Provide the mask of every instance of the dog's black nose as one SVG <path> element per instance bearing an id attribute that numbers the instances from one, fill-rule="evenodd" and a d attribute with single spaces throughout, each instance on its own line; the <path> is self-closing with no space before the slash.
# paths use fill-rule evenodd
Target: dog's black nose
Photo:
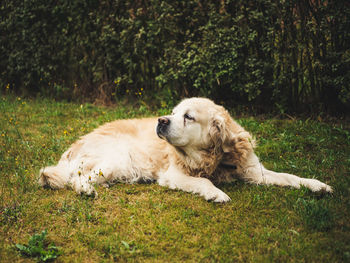
<path id="1" fill-rule="evenodd" d="M 164 125 L 169 125 L 170 123 L 170 119 L 166 117 L 161 117 L 158 119 L 158 123 Z"/>

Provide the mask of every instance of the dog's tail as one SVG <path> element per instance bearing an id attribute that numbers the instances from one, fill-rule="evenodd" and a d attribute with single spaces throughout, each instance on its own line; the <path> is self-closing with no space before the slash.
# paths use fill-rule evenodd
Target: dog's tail
<path id="1" fill-rule="evenodd" d="M 42 186 L 44 187 L 48 187 L 53 189 L 57 189 L 64 188 L 67 183 L 68 183 L 69 179 L 69 174 L 68 172 L 64 167 L 60 166 L 47 166 L 49 167 L 45 167 L 40 170 L 38 183 Z"/>

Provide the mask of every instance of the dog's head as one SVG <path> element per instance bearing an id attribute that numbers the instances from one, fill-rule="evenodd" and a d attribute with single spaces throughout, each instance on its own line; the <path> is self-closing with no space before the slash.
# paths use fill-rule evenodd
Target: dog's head
<path id="1" fill-rule="evenodd" d="M 219 140 L 223 140 L 225 136 L 224 131 L 224 118 L 220 115 L 221 107 L 216 105 L 210 100 L 202 98 L 191 98 L 184 100 L 174 108 L 171 115 L 160 117 L 158 120 L 157 133 L 160 138 L 164 139 L 174 146 L 182 148 L 196 148 L 205 149 L 209 147 L 212 142 Z"/>
<path id="2" fill-rule="evenodd" d="M 233 121 L 228 112 L 221 106 L 217 105 L 209 99 L 201 98 L 192 98 L 184 100 L 174 108 L 171 115 L 161 117 L 158 119 L 157 132 L 159 137 L 167 141 L 172 145 L 189 155 L 197 155 L 199 151 L 210 153 L 211 158 L 221 159 L 225 152 L 231 152 L 235 143 L 236 133 L 240 131 L 244 131 L 237 123 Z"/>
<path id="3" fill-rule="evenodd" d="M 160 117 L 156 128 L 158 136 L 168 142 L 176 148 L 179 149 L 187 155 L 197 157 L 199 163 L 202 159 L 205 166 L 212 165 L 211 171 L 215 170 L 216 167 L 221 161 L 232 164 L 236 161 L 235 158 L 239 158 L 236 151 L 237 149 L 236 145 L 242 142 L 241 138 L 245 136 L 249 137 L 250 135 L 230 117 L 229 113 L 221 106 L 217 105 L 209 99 L 201 98 L 191 98 L 184 100 L 174 108 L 171 115 Z M 204 155 L 208 160 L 204 162 Z"/>

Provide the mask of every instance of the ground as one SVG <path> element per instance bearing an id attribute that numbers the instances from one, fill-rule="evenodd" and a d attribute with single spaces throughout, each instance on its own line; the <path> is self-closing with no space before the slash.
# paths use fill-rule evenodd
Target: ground
<path id="1" fill-rule="evenodd" d="M 48 99 L 27 99 L 11 96 L 2 96 L 0 100 L 0 252 L 1 262 L 32 262 L 40 258 L 23 256 L 14 245 L 19 244 L 26 245 L 31 236 L 47 230 L 46 245 L 53 244 L 60 249 L 56 262 L 277 262 L 339 262 L 350 261 L 350 140 L 349 123 L 345 121 L 325 121 L 321 119 L 285 118 L 245 115 L 238 120 L 241 125 L 256 136 L 258 142 L 257 153 L 266 167 L 274 170 L 287 172 L 310 178 L 316 178 L 334 187 L 334 195 L 316 194 L 304 188 L 298 189 L 250 185 L 240 181 L 219 186 L 233 199 L 230 203 L 220 204 L 209 202 L 198 196 L 161 187 L 155 184 L 117 184 L 109 188 L 97 187 L 98 199 L 78 195 L 70 190 L 53 190 L 40 188 L 36 183 L 40 167 L 56 163 L 66 148 L 78 138 L 101 124 L 115 119 L 159 115 L 169 112 L 168 108 L 152 111 L 145 106 L 134 108 L 125 106 L 101 107 L 85 104 L 58 102 Z M 238 116 L 234 109 L 230 109 L 233 116 Z"/>

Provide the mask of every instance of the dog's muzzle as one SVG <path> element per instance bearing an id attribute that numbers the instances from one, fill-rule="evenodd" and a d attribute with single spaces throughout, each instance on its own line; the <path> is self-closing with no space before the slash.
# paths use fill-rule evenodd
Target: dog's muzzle
<path id="1" fill-rule="evenodd" d="M 156 129 L 157 133 L 158 136 L 162 139 L 166 138 L 170 124 L 170 119 L 166 117 L 160 117 L 158 120 L 158 124 Z"/>

